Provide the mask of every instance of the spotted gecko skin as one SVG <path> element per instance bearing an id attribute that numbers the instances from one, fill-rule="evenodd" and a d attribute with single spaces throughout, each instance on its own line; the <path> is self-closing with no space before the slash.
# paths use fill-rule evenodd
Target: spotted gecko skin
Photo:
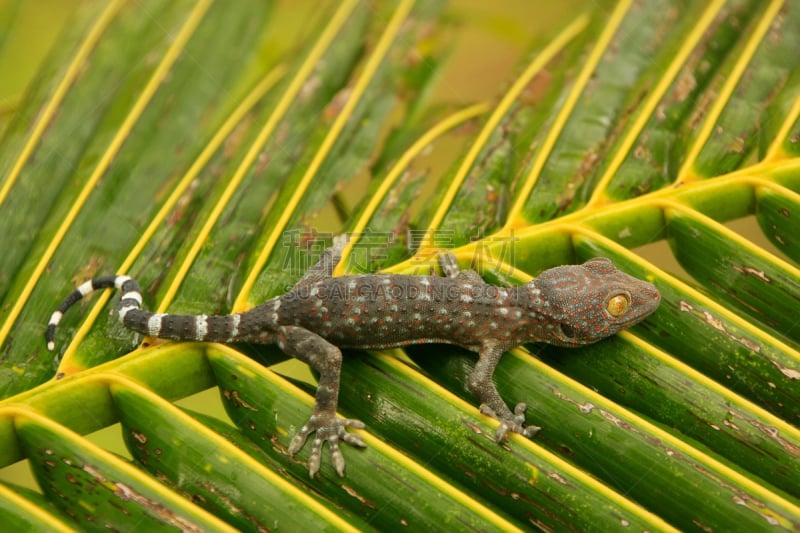
<path id="1" fill-rule="evenodd" d="M 571 347 L 593 343 L 643 320 L 659 306 L 660 294 L 653 285 L 621 272 L 606 258 L 594 258 L 580 265 L 566 265 L 547 270 L 526 285 L 505 288 L 486 284 L 474 270 L 459 270 L 454 256 L 448 252 L 438 257 L 445 277 L 371 274 L 331 277 L 347 239 L 340 236 L 301 280 L 290 291 L 244 313 L 220 316 L 159 314 L 141 309 L 142 295 L 137 281 L 121 275 L 99 277 L 87 282 L 71 293 L 51 316 L 46 333 L 48 349 L 53 350 L 56 327 L 68 307 L 96 289 L 117 288 L 122 294 L 118 307 L 119 318 L 126 327 L 151 337 L 196 341 L 274 343 L 287 354 L 312 366 L 320 375 L 315 405 L 310 419 L 293 438 L 287 450 L 293 456 L 303 447 L 308 436 L 314 433 L 308 465 L 311 478 L 319 471 L 323 443 L 327 441 L 335 471 L 343 477 L 346 464 L 338 445 L 340 441 L 359 447 L 366 446 L 359 435 L 347 432 L 347 427 L 364 428 L 362 421 L 337 417 L 342 348 L 379 349 L 426 343 L 454 344 L 480 354 L 466 386 L 481 401 L 481 412 L 500 421 L 496 440 L 502 441 L 510 430 L 531 437 L 541 428 L 524 424 L 525 403 L 517 404 L 512 412 L 501 398 L 492 380 L 494 369 L 505 350 L 531 341 Z"/>

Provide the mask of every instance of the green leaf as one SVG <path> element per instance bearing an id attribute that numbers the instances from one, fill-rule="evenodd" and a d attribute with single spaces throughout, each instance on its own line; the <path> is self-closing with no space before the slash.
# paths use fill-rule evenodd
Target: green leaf
<path id="1" fill-rule="evenodd" d="M 155 479 L 147 477 L 138 470 L 117 458 L 84 442 L 70 431 L 34 413 L 26 413 L 21 409 L 15 418 L 15 428 L 24 453 L 31 460 L 31 466 L 46 497 L 55 503 L 80 526 L 89 529 L 104 529 L 109 525 L 125 529 L 137 527 L 161 529 L 179 529 L 187 531 L 200 531 L 208 529 L 227 529 L 225 524 L 197 506 L 173 493 L 164 491 Z"/>
<path id="2" fill-rule="evenodd" d="M 755 530 L 800 528 L 800 354 L 796 312 L 800 298 L 796 217 L 800 203 L 800 7 L 792 2 L 657 0 L 581 5 L 548 16 L 544 5 L 470 7 L 433 1 L 297 3 L 195 0 L 134 2 L 81 2 L 19 102 L 4 108 L 0 142 L 0 235 L 0 466 L 28 459 L 36 491 L 0 473 L 0 516 L 13 528 L 164 527 L 257 530 L 278 528 L 504 530 L 527 529 Z M 628 273 L 656 284 L 663 303 L 648 320 L 614 337 L 575 351 L 535 344 L 514 349 L 497 365 L 496 384 L 507 403 L 528 402 L 527 421 L 544 427 L 532 441 L 516 436 L 498 446 L 493 440 L 494 425 L 463 387 L 476 359 L 458 348 L 434 345 L 383 354 L 346 353 L 339 410 L 366 422 L 364 451 L 346 446 L 347 478 L 336 477 L 326 453 L 318 477 L 308 479 L 307 449 L 289 458 L 286 446 L 310 413 L 315 385 L 274 346 L 177 343 L 141 339 L 119 325 L 109 293 L 84 302 L 65 316 L 57 333 L 57 358 L 45 349 L 43 334 L 49 314 L 74 285 L 96 274 L 128 273 L 142 282 L 147 307 L 161 312 L 207 314 L 245 310 L 283 292 L 300 278 L 335 233 L 354 233 L 337 273 L 374 271 L 428 273 L 444 247 L 495 284 L 521 284 L 548 267 L 604 255 Z M 219 389 L 225 420 L 177 408 L 171 402 L 213 387 Z M 82 436 L 118 422 L 130 457 L 120 457 Z M 25 3 L 0 4 L 0 51 L 27 8 Z M 550 29 L 537 35 L 528 21 Z"/>
<path id="3" fill-rule="evenodd" d="M 276 524 L 293 529 L 307 527 L 322 529 L 365 528 L 367 524 L 356 519 L 341 520 L 331 508 L 309 496 L 306 492 L 256 462 L 223 438 L 140 386 L 120 380 L 109 387 L 119 414 L 127 447 L 141 465 L 173 489 L 197 502 L 206 510 L 218 516 L 237 529 L 268 529 Z"/>

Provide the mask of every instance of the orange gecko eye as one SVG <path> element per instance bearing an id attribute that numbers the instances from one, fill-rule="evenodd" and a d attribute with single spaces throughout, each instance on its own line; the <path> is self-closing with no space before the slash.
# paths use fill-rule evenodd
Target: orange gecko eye
<path id="1" fill-rule="evenodd" d="M 622 315 L 627 311 L 630 304 L 630 300 L 628 296 L 624 294 L 618 294 L 608 299 L 606 306 L 606 310 L 611 316 L 616 317 Z"/>

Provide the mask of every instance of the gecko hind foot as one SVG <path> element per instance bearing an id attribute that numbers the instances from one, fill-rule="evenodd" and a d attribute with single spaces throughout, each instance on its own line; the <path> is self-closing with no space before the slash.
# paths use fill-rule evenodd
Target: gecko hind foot
<path id="1" fill-rule="evenodd" d="M 520 434 L 528 438 L 532 437 L 542 429 L 538 426 L 532 425 L 525 426 L 525 412 L 527 405 L 521 402 L 516 405 L 512 416 L 504 417 L 498 416 L 494 409 L 486 404 L 481 404 L 480 409 L 481 413 L 492 417 L 499 421 L 500 425 L 497 430 L 495 437 L 496 442 L 500 443 L 508 438 L 508 431 Z"/>
<path id="2" fill-rule="evenodd" d="M 365 424 L 359 420 L 342 418 L 338 417 L 334 414 L 328 415 L 314 414 L 292 439 L 288 449 L 289 456 L 293 456 L 302 449 L 308 436 L 312 433 L 317 432 L 311 444 L 311 450 L 308 461 L 309 474 L 312 479 L 320 469 L 323 443 L 327 441 L 331 456 L 332 464 L 336 472 L 340 477 L 344 477 L 345 461 L 339 447 L 339 441 L 358 447 L 367 447 L 359 435 L 346 432 L 348 427 L 359 429 L 365 428 Z"/>

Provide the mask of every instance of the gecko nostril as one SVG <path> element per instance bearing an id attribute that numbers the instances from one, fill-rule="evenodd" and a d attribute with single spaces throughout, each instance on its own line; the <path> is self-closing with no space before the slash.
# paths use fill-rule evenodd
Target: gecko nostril
<path id="1" fill-rule="evenodd" d="M 576 337 L 575 336 L 575 332 L 573 327 L 563 323 L 560 326 L 562 333 L 565 337 L 572 338 Z"/>

